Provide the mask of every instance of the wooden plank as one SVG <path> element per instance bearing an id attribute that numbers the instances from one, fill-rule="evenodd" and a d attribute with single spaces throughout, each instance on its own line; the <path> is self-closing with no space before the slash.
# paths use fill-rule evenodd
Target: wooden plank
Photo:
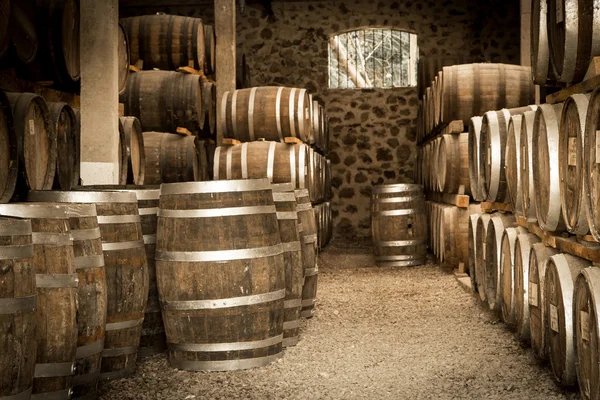
<path id="1" fill-rule="evenodd" d="M 591 61 L 583 81 L 585 81 L 594 77 L 600 75 L 600 57 L 596 56 L 597 57 L 593 57 L 592 61 Z"/>
<path id="2" fill-rule="evenodd" d="M 284 140 L 285 143 L 292 144 L 302 144 L 303 142 L 299 139 L 295 137 L 285 137 Z"/>
<path id="3" fill-rule="evenodd" d="M 21 93 L 26 92 L 35 93 L 43 97 L 48 102 L 64 102 L 75 108 L 80 108 L 80 96 L 70 93 L 64 92 L 49 88 L 39 84 L 20 79 L 4 71 L 0 71 L 0 90 Z"/>
<path id="4" fill-rule="evenodd" d="M 129 71 L 132 72 L 137 72 L 141 71 L 141 69 L 134 65 L 130 65 L 129 67 Z"/>
<path id="5" fill-rule="evenodd" d="M 454 134 L 463 133 L 465 130 L 464 124 L 462 120 L 453 120 L 455 121 L 451 121 L 449 125 L 442 130 L 442 135 L 447 134 Z"/>
<path id="6" fill-rule="evenodd" d="M 470 203 L 470 197 L 466 195 L 454 194 L 434 192 L 427 192 L 426 196 L 428 200 L 447 204 L 456 206 L 460 208 L 468 208 Z"/>
<path id="7" fill-rule="evenodd" d="M 557 92 L 546 96 L 546 103 L 553 104 L 564 101 L 573 94 L 584 93 L 589 92 L 595 89 L 600 83 L 600 75 L 599 75 L 592 78 L 582 82 L 561 90 Z"/>
<path id="8" fill-rule="evenodd" d="M 203 75 L 203 73 L 202 72 L 197 70 L 192 67 L 188 66 L 185 66 L 177 68 L 177 72 L 180 72 L 186 74 L 199 75 Z"/>
<path id="9" fill-rule="evenodd" d="M 125 116 L 124 105 L 124 103 L 119 103 L 118 108 L 118 115 L 121 116 Z"/>
<path id="10" fill-rule="evenodd" d="M 447 124 L 443 123 L 437 127 L 432 130 L 430 134 L 427 135 L 421 140 L 420 145 L 422 146 L 436 139 L 436 138 L 445 134 L 459 134 L 465 132 L 465 128 L 464 124 L 462 120 L 454 120 Z"/>
<path id="11" fill-rule="evenodd" d="M 223 138 L 222 141 L 222 145 L 238 145 L 242 143 L 239 141 L 240 140 L 228 138 Z"/>
<path id="12" fill-rule="evenodd" d="M 510 204 L 501 203 L 489 202 L 482 202 L 481 204 L 481 208 L 483 212 L 503 211 L 504 212 L 512 212 L 512 208 Z"/>
<path id="13" fill-rule="evenodd" d="M 176 133 L 187 136 L 193 136 L 193 133 L 186 128 L 182 127 L 177 127 L 176 129 Z"/>

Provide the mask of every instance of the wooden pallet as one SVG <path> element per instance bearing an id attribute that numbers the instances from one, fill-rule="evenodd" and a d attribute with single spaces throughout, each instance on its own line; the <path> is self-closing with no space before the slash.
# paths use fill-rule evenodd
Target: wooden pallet
<path id="1" fill-rule="evenodd" d="M 483 202 L 482 201 L 481 206 L 482 211 L 488 213 L 496 211 L 508 212 L 512 212 L 512 208 L 510 204 L 491 202 Z"/>
<path id="2" fill-rule="evenodd" d="M 470 197 L 466 195 L 462 194 L 454 194 L 434 192 L 427 192 L 426 195 L 427 200 L 432 201 L 443 203 L 456 206 L 460 208 L 468 208 L 470 204 Z"/>

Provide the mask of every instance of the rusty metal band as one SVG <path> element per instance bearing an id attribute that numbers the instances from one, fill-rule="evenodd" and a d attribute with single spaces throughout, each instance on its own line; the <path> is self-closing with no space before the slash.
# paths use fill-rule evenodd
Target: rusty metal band
<path id="1" fill-rule="evenodd" d="M 100 375 L 100 369 L 95 369 L 95 370 L 86 374 L 80 375 L 76 375 L 72 378 L 72 382 L 73 386 L 78 386 L 85 385 L 91 383 L 92 383 L 98 380 Z M 78 399 L 82 399 L 84 397 L 78 397 Z M 92 394 L 96 395 L 95 391 Z"/>
<path id="2" fill-rule="evenodd" d="M 72 362 L 50 363 L 36 363 L 35 368 L 34 377 L 39 378 L 56 377 L 69 376 L 73 375 L 75 371 L 75 363 L 71 361 Z"/>
<path id="3" fill-rule="evenodd" d="M 288 109 L 289 117 L 290 133 L 292 137 L 296 137 L 295 120 L 295 116 L 294 118 L 295 112 L 294 108 L 295 100 L 295 93 L 297 89 L 295 88 L 291 88 L 289 96 L 289 100 Z"/>
<path id="4" fill-rule="evenodd" d="M 314 276 L 318 274 L 318 268 L 314 267 L 316 268 L 308 268 L 304 270 L 304 275 L 305 277 Z"/>
<path id="5" fill-rule="evenodd" d="M 79 256 L 74 258 L 74 268 L 77 270 L 81 269 L 96 268 L 101 268 L 105 266 L 104 257 L 103 255 L 93 255 L 91 256 Z"/>
<path id="6" fill-rule="evenodd" d="M 282 357 L 283 353 L 279 353 L 272 355 L 263 357 L 247 359 L 216 361 L 191 361 L 170 359 L 169 361 L 171 366 L 178 369 L 195 371 L 199 370 L 208 371 L 231 371 L 265 366 L 273 362 Z"/>
<path id="7" fill-rule="evenodd" d="M 304 104 L 304 100 L 306 89 L 299 89 L 299 97 L 297 107 L 297 113 L 296 113 L 298 120 L 298 126 L 299 136 L 301 140 L 305 141 L 309 138 L 305 134 L 304 122 L 305 122 Z"/>
<path id="8" fill-rule="evenodd" d="M 78 287 L 79 280 L 76 274 L 36 274 L 36 288 L 74 288 Z"/>
<path id="9" fill-rule="evenodd" d="M 223 137 L 229 137 L 227 136 L 228 132 L 227 121 L 226 115 L 227 117 L 227 103 L 228 97 L 230 92 L 228 91 L 223 94 L 221 101 L 221 111 L 220 118 L 221 122 L 220 124 L 222 128 L 223 133 Z"/>
<path id="10" fill-rule="evenodd" d="M 111 323 L 107 323 L 105 329 L 107 331 L 113 331 L 127 329 L 136 327 L 141 325 L 143 321 L 143 318 L 139 318 L 141 319 L 137 319 L 117 322 Z"/>
<path id="11" fill-rule="evenodd" d="M 299 337 L 297 334 L 296 336 L 284 338 L 282 344 L 283 347 L 287 347 L 294 346 L 299 343 Z"/>
<path id="12" fill-rule="evenodd" d="M 89 357 L 98 354 L 102 352 L 104 348 L 104 340 L 100 340 L 86 345 L 76 347 L 76 359 L 80 359 Z"/>
<path id="13" fill-rule="evenodd" d="M 276 213 L 278 221 L 279 220 L 296 220 L 298 219 L 296 211 L 288 211 L 284 212 L 278 212 Z"/>
<path id="14" fill-rule="evenodd" d="M 281 102 L 282 92 L 284 88 L 283 87 L 279 87 L 277 91 L 276 98 L 275 103 L 276 101 L 276 107 L 275 111 L 276 115 L 276 121 L 277 131 L 279 138 L 279 139 L 282 143 L 284 140 L 282 131 L 281 118 Z"/>
<path id="15" fill-rule="evenodd" d="M 413 246 L 417 245 L 424 244 L 426 243 L 426 239 L 415 239 L 413 240 L 409 240 L 387 241 L 375 241 L 374 240 L 373 245 L 377 247 L 394 247 Z"/>
<path id="16" fill-rule="evenodd" d="M 303 307 L 310 306 L 314 306 L 316 302 L 316 299 L 314 298 L 310 299 L 306 299 L 302 300 L 302 305 Z"/>
<path id="17" fill-rule="evenodd" d="M 69 203 L 137 203 L 137 198 L 133 192 L 103 191 L 104 192 L 84 191 L 33 191 L 28 194 L 28 201 L 49 201 Z"/>
<path id="18" fill-rule="evenodd" d="M 102 243 L 102 247 L 103 251 L 116 251 L 141 247 L 144 247 L 144 241 L 142 240 L 137 240 L 135 241 L 120 242 L 108 243 Z"/>
<path id="19" fill-rule="evenodd" d="M 161 187 L 161 195 L 193 194 L 204 193 L 225 193 L 250 191 L 269 190 L 271 189 L 270 182 L 266 179 L 248 179 L 246 180 L 221 180 L 198 182 L 193 182 L 162 184 Z"/>
<path id="20" fill-rule="evenodd" d="M 318 237 L 317 234 L 312 234 L 310 235 L 304 235 L 303 238 L 303 242 L 306 244 L 312 243 L 316 242 Z"/>
<path id="21" fill-rule="evenodd" d="M 241 146 L 241 163 L 242 179 L 248 179 L 248 166 L 247 159 L 248 143 L 243 143 Z"/>
<path id="22" fill-rule="evenodd" d="M 0 400 L 30 400 L 31 396 L 32 388 L 28 389 L 15 395 L 4 396 L 0 396 Z"/>
<path id="23" fill-rule="evenodd" d="M 226 261 L 261 258 L 275 256 L 283 253 L 281 244 L 271 246 L 245 249 L 228 250 L 187 252 L 185 251 L 157 251 L 155 258 L 158 261 L 194 262 L 205 262 Z"/>
<path id="24" fill-rule="evenodd" d="M 41 204 L 0 204 L 0 215 L 5 216 L 9 216 L 29 219 L 32 218 L 55 219 L 66 219 L 68 218 L 66 206 L 61 205 Z"/>
<path id="25" fill-rule="evenodd" d="M 386 185 L 376 186 L 372 189 L 374 194 L 381 193 L 387 193 L 410 192 L 423 192 L 423 186 L 416 184 L 392 184 L 390 185 Z"/>
<path id="26" fill-rule="evenodd" d="M 299 328 L 300 324 L 300 320 L 295 320 L 293 321 L 284 321 L 283 324 L 283 329 L 286 330 L 296 329 Z"/>
<path id="27" fill-rule="evenodd" d="M 282 246 L 283 252 L 290 252 L 301 251 L 301 245 L 300 241 L 296 241 L 292 242 L 282 243 Z"/>
<path id="28" fill-rule="evenodd" d="M 297 299 L 289 300 L 285 300 L 284 303 L 284 309 L 287 309 L 301 307 L 302 303 L 301 297 Z"/>
<path id="29" fill-rule="evenodd" d="M 39 245 L 52 246 L 67 246 L 72 245 L 72 237 L 70 232 L 63 233 L 41 232 L 32 232 L 32 240 L 33 244 Z"/>
<path id="30" fill-rule="evenodd" d="M 237 105 L 237 96 L 238 92 L 237 90 L 233 92 L 232 99 L 231 116 L 232 114 L 232 136 L 235 137 L 237 133 L 237 109 L 236 111 Z"/>
<path id="31" fill-rule="evenodd" d="M 150 234 L 146 235 L 143 235 L 143 240 L 144 244 L 156 244 L 157 240 L 157 235 L 155 234 Z"/>
<path id="32" fill-rule="evenodd" d="M 293 192 L 293 186 L 289 183 L 285 184 L 277 184 L 273 185 L 273 198 L 274 202 L 296 202 L 296 198 Z M 278 191 L 279 188 L 283 188 L 285 185 L 285 191 Z"/>
<path id="33" fill-rule="evenodd" d="M 220 146 L 215 149 L 215 152 L 213 162 L 213 179 L 215 180 L 219 180 L 219 178 L 220 156 L 222 147 Z"/>
<path id="34" fill-rule="evenodd" d="M 9 223 L 0 226 L 0 236 L 14 236 L 31 235 L 32 231 L 31 227 L 31 223 L 29 219 L 11 219 Z"/>
<path id="35" fill-rule="evenodd" d="M 254 130 L 254 105 L 257 87 L 253 87 L 250 91 L 248 107 L 248 130 L 249 140 L 251 141 L 255 141 Z"/>
<path id="36" fill-rule="evenodd" d="M 309 203 L 300 203 L 302 204 L 298 204 L 296 210 L 298 211 L 296 212 L 308 211 L 312 210 L 312 205 Z"/>
<path id="37" fill-rule="evenodd" d="M 196 310 L 217 309 L 247 306 L 267 303 L 279 300 L 284 299 L 285 295 L 285 289 L 277 291 L 254 295 L 222 299 L 199 300 L 179 301 L 161 301 L 162 309 L 165 310 L 175 310 L 179 311 L 188 310 Z"/>
<path id="38" fill-rule="evenodd" d="M 134 223 L 138 223 L 142 221 L 139 214 L 135 215 L 120 215 L 102 216 L 98 216 L 98 222 L 100 225 L 107 224 Z"/>
<path id="39" fill-rule="evenodd" d="M 267 177 L 269 181 L 269 182 L 273 182 L 274 170 L 275 151 L 276 147 L 276 142 L 270 142 L 269 145 L 268 153 L 267 158 Z"/>
<path id="40" fill-rule="evenodd" d="M 80 241 L 97 239 L 101 238 L 101 232 L 99 227 L 95 227 L 97 228 L 83 229 L 73 230 L 72 229 L 71 234 L 73 241 Z"/>
<path id="41" fill-rule="evenodd" d="M 283 339 L 283 334 L 262 340 L 243 342 L 219 343 L 194 344 L 192 343 L 167 343 L 169 350 L 191 352 L 218 352 L 241 351 L 266 348 L 281 343 Z"/>
<path id="42" fill-rule="evenodd" d="M 32 394 L 31 397 L 32 400 L 69 400 L 71 397 L 73 392 L 72 388 L 62 390 L 53 392 L 45 392 Z"/>
<path id="43" fill-rule="evenodd" d="M 106 349 L 103 349 L 102 353 L 102 357 L 104 358 L 109 357 L 117 357 L 125 355 L 133 354 L 137 352 L 138 346 L 127 346 L 123 347 Z"/>
<path id="44" fill-rule="evenodd" d="M 115 379 L 123 378 L 129 376 L 133 374 L 135 370 L 135 365 L 133 365 L 126 368 L 116 371 L 101 373 L 99 379 L 99 381 L 107 381 Z"/>
<path id="45" fill-rule="evenodd" d="M 232 152 L 233 146 L 229 146 L 227 147 L 226 156 L 226 179 L 231 181 L 232 177 Z"/>
<path id="46" fill-rule="evenodd" d="M 400 216 L 414 214 L 420 212 L 419 210 L 413 209 L 403 209 L 399 210 L 387 210 L 375 212 L 372 213 L 372 216 Z"/>
<path id="47" fill-rule="evenodd" d="M 29 258 L 33 257 L 33 244 L 27 244 L 25 245 L 4 246 L 0 247 L 0 260 L 15 259 L 20 259 Z"/>
<path id="48" fill-rule="evenodd" d="M 18 298 L 0 298 L 0 315 L 9 315 L 34 311 L 36 308 L 36 295 Z"/>
<path id="49" fill-rule="evenodd" d="M 159 217 L 170 218 L 206 218 L 225 217 L 249 215 L 274 214 L 276 213 L 276 209 L 274 205 L 268 206 L 255 206 L 235 207 L 204 209 L 174 210 L 161 209 L 159 213 Z"/>
<path id="50" fill-rule="evenodd" d="M 157 207 L 151 207 L 147 208 L 139 208 L 139 212 L 138 212 L 140 216 L 143 215 L 154 215 L 158 213 L 159 208 Z"/>
<path id="51" fill-rule="evenodd" d="M 298 186 L 301 188 L 306 188 L 305 173 L 307 166 L 306 157 L 307 151 L 304 150 L 308 147 L 302 144 L 298 146 L 299 150 L 298 161 Z M 294 173 L 296 171 L 294 167 Z M 294 181 L 295 183 L 295 178 Z"/>

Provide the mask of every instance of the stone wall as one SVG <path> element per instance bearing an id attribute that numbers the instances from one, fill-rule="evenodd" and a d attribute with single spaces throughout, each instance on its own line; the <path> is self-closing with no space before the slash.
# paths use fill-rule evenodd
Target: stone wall
<path id="1" fill-rule="evenodd" d="M 412 182 L 416 150 L 415 137 L 415 121 L 419 102 L 416 88 L 378 89 L 328 89 L 328 36 L 343 30 L 372 26 L 386 26 L 409 30 L 417 33 L 420 56 L 459 56 L 478 61 L 519 63 L 519 2 L 515 0 L 496 0 L 477 2 L 469 0 L 441 1 L 404 0 L 400 1 L 350 0 L 316 1 L 261 2 L 267 5 L 252 3 L 247 5 L 244 15 L 238 15 L 238 45 L 246 55 L 246 60 L 250 67 L 253 85 L 277 85 L 305 87 L 324 101 L 330 119 L 334 196 L 332 202 L 336 236 L 365 237 L 370 235 L 369 203 L 372 186 L 377 184 Z M 124 15 L 161 11 L 169 13 L 201 17 L 210 23 L 213 19 L 212 8 L 171 7 L 167 8 L 122 10 Z"/>

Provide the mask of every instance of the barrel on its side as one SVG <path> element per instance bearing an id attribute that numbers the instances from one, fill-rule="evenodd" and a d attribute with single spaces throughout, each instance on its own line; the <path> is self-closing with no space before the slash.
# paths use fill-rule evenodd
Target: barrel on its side
<path id="1" fill-rule="evenodd" d="M 482 117 L 472 117 L 469 122 L 468 150 L 469 164 L 469 176 L 471 192 L 472 197 L 477 201 L 484 201 L 483 192 L 481 187 L 482 183 L 480 177 L 480 159 L 479 161 L 480 153 L 480 134 L 482 122 Z"/>
<path id="2" fill-rule="evenodd" d="M 600 155 L 597 151 L 600 142 L 600 138 L 597 134 L 600 129 L 600 88 L 596 88 L 589 99 L 588 110 L 586 118 L 584 137 L 584 191 L 583 195 L 585 200 L 584 205 L 586 210 L 588 225 L 591 233 L 596 240 L 600 241 Z"/>
<path id="3" fill-rule="evenodd" d="M 484 273 L 484 289 L 486 293 L 486 299 L 490 310 L 494 310 L 499 311 L 501 308 L 502 300 L 501 283 L 500 279 L 502 247 L 502 240 L 505 228 L 511 227 L 515 224 L 512 215 L 504 215 L 499 212 L 491 216 L 488 226 L 486 234 Z"/>
<path id="4" fill-rule="evenodd" d="M 120 22 L 118 26 L 118 90 L 120 95 L 124 93 L 127 85 L 127 80 L 129 75 L 130 59 L 130 55 L 129 42 L 126 31 Z"/>
<path id="5" fill-rule="evenodd" d="M 198 158 L 195 143 L 195 138 L 191 136 L 183 136 L 159 132 L 144 132 L 144 150 L 146 162 L 145 169 L 144 183 L 152 185 L 162 183 L 183 182 L 199 180 L 200 174 Z"/>
<path id="6" fill-rule="evenodd" d="M 438 163 L 440 190 L 446 193 L 455 193 L 470 194 L 469 164 L 468 145 L 469 133 L 463 133 L 459 134 L 449 134 L 443 135 L 440 144 Z"/>
<path id="7" fill-rule="evenodd" d="M 512 209 L 516 215 L 522 216 L 522 204 L 521 186 L 520 182 L 521 178 L 520 155 L 521 147 L 520 145 L 521 127 L 523 116 L 520 114 L 511 116 L 508 131 L 506 144 L 505 167 L 505 172 L 508 196 Z"/>
<path id="8" fill-rule="evenodd" d="M 121 182 L 121 184 L 128 183 L 128 184 L 143 185 L 144 183 L 146 161 L 145 158 L 144 137 L 143 137 L 141 125 L 138 119 L 134 117 L 120 117 L 119 119 L 122 126 L 120 130 L 121 151 L 125 151 L 126 157 L 123 157 L 123 161 L 126 158 L 126 182 Z"/>
<path id="9" fill-rule="evenodd" d="M 537 219 L 536 215 L 535 196 L 533 174 L 533 160 L 532 153 L 533 149 L 534 123 L 536 112 L 532 111 L 528 111 L 522 114 L 520 135 L 519 142 L 520 148 L 519 155 L 520 159 L 519 163 L 520 169 L 520 187 L 522 214 L 528 221 L 533 221 Z"/>
<path id="10" fill-rule="evenodd" d="M 52 103 L 48 103 L 50 121 L 55 132 L 57 145 L 56 172 L 54 178 L 53 188 L 63 190 L 71 190 L 79 167 L 76 163 L 79 158 L 80 149 L 76 145 L 76 137 L 78 128 L 75 114 L 72 108 L 68 104 L 60 102 Z"/>
<path id="11" fill-rule="evenodd" d="M 490 222 L 491 215 L 486 213 L 481 215 L 477 222 L 475 244 L 476 262 L 475 267 L 476 273 L 475 273 L 477 288 L 481 301 L 486 301 L 485 280 L 486 249 L 487 232 Z"/>
<path id="12" fill-rule="evenodd" d="M 512 326 L 516 325 L 515 281 L 515 265 L 516 243 L 518 235 L 525 233 L 525 229 L 519 227 L 513 228 L 505 228 L 502 238 L 500 252 L 500 278 L 498 284 L 498 289 L 501 293 L 501 309 L 503 321 L 508 325 Z"/>
<path id="13" fill-rule="evenodd" d="M 477 223 L 480 217 L 480 214 L 473 214 L 469 216 L 468 237 L 468 271 L 471 283 L 472 290 L 476 293 L 478 292 L 476 273 L 477 254 L 476 250 L 477 230 Z"/>
<path id="14" fill-rule="evenodd" d="M 514 287 L 515 321 L 517 332 L 520 339 L 526 342 L 530 340 L 530 324 L 529 301 L 529 266 L 531 250 L 533 245 L 540 242 L 539 238 L 535 235 L 528 233 L 522 233 L 517 236 L 515 243 L 514 270 Z"/>
<path id="15" fill-rule="evenodd" d="M 534 83 L 538 85 L 546 85 L 548 81 L 555 81 L 554 72 L 550 60 L 550 52 L 548 38 L 547 15 L 547 0 L 537 0 L 532 2 L 531 23 L 531 58 L 532 72 Z"/>
<path id="16" fill-rule="evenodd" d="M 19 169 L 18 168 L 19 163 L 18 140 L 14 125 L 13 117 L 9 100 L 4 92 L 0 91 L 0 154 L 3 154 L 0 158 L 0 203 L 8 203 L 14 195 L 17 183 Z"/>
<path id="17" fill-rule="evenodd" d="M 304 270 L 304 283 L 302 291 L 302 307 L 301 316 L 307 318 L 313 317 L 317 294 L 318 273 L 317 256 L 317 235 L 314 211 L 311 204 L 308 190 L 304 189 L 296 189 L 295 193 L 297 204 L 298 219 L 301 226 L 301 239 Z"/>
<path id="18" fill-rule="evenodd" d="M 216 73 L 216 39 L 214 27 L 213 25 L 204 25 L 204 29 L 205 41 L 204 39 L 205 47 L 205 62 L 204 73 L 208 75 Z"/>

